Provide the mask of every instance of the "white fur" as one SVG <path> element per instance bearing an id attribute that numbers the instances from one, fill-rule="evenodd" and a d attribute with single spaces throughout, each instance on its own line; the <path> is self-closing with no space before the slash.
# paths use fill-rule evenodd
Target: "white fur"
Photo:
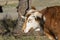
<path id="1" fill-rule="evenodd" d="M 21 18 L 26 19 L 26 17 L 25 16 L 21 16 Z"/>
<path id="2" fill-rule="evenodd" d="M 29 23 L 28 21 L 26 24 L 26 27 L 24 31 L 26 34 L 31 28 L 36 29 L 34 28 L 39 27 L 39 23 L 35 21 L 35 18 L 33 16 L 35 15 L 30 15 L 30 17 L 28 19 Z M 30 20 L 31 21 L 29 21 L 29 20 Z"/>
<path id="3" fill-rule="evenodd" d="M 37 27 L 40 27 L 40 25 L 39 22 L 37 22 L 35 19 L 37 16 L 41 18 L 42 17 L 42 14 L 37 11 L 33 13 L 30 12 L 35 11 L 35 10 L 31 10 L 27 12 L 32 14 L 29 16 L 29 18 L 27 19 L 26 28 L 24 29 L 24 31 L 26 33 L 29 32 L 30 29 L 32 28 L 35 29 L 35 31 L 40 31 L 40 28 L 37 28 Z M 44 21 L 46 20 L 45 16 L 43 17 Z M 30 21 L 29 21 L 30 20 Z M 28 21 L 29 21 L 29 22 Z M 37 29 L 36 28 L 37 28 Z"/>
<path id="4" fill-rule="evenodd" d="M 41 18 L 42 17 L 42 13 L 36 12 L 34 14 L 37 18 L 37 16 Z"/>

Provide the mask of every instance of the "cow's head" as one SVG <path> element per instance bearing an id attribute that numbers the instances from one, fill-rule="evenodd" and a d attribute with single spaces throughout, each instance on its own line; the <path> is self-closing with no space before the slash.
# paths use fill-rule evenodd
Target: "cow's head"
<path id="1" fill-rule="evenodd" d="M 36 31 L 40 31 L 41 23 L 43 24 L 42 20 L 43 21 L 45 21 L 45 17 L 41 14 L 43 13 L 41 13 L 37 10 L 34 8 L 31 9 L 27 12 L 25 22 L 24 22 L 22 30 L 25 32 L 23 33 L 26 33 L 30 31 L 32 29 L 34 29 Z"/>

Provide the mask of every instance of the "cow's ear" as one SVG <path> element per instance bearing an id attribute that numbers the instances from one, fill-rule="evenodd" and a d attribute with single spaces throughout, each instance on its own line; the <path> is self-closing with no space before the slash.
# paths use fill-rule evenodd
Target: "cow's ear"
<path id="1" fill-rule="evenodd" d="M 36 9 L 34 6 L 31 6 L 31 9 L 37 10 Z"/>

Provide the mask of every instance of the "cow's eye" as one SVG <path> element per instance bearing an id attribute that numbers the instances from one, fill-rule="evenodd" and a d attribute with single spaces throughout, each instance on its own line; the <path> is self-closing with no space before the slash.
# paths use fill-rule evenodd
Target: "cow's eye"
<path id="1" fill-rule="evenodd" d="M 34 18 L 36 17 L 34 16 L 33 16 Z"/>
<path id="2" fill-rule="evenodd" d="M 28 22 L 31 22 L 31 19 L 29 19 Z"/>

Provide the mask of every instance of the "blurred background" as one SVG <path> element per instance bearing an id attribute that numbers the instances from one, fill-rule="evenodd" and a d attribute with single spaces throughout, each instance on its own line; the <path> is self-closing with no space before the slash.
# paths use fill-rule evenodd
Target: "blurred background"
<path id="1" fill-rule="evenodd" d="M 17 12 L 17 8 L 16 8 L 19 5 L 19 0 L 0 0 L 0 40 L 49 40 L 48 37 L 45 36 L 42 36 L 39 34 L 39 32 L 32 32 L 32 33 L 25 34 L 20 31 L 19 31 L 18 30 L 16 31 L 15 29 L 18 29 L 17 26 L 18 25 L 18 12 Z M 50 6 L 60 6 L 60 0 L 31 0 L 31 3 L 30 6 L 33 6 L 36 7 L 37 10 L 41 10 L 43 9 Z M 21 30 L 21 29 L 19 29 L 19 30 Z M 18 32 L 18 34 L 16 34 Z M 22 22 L 21 22 L 22 23 Z M 20 28 L 21 28 L 21 27 Z M 14 31 L 15 30 L 15 31 Z"/>

